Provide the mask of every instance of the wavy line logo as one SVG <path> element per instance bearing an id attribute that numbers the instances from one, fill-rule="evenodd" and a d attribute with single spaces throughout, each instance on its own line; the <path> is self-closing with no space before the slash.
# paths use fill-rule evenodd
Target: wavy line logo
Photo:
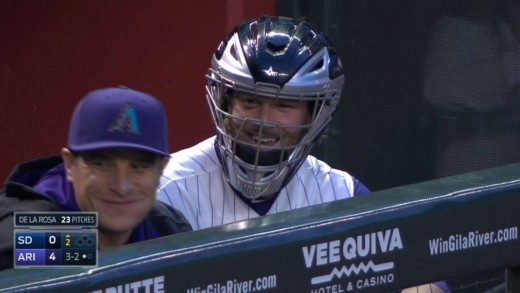
<path id="1" fill-rule="evenodd" d="M 348 277 L 353 273 L 357 276 L 362 270 L 365 274 L 371 270 L 374 272 L 379 272 L 393 269 L 395 263 L 391 262 L 388 262 L 380 264 L 375 264 L 370 260 L 366 265 L 362 262 L 357 266 L 353 264 L 348 268 L 344 266 L 339 270 L 335 267 L 329 274 L 315 277 L 311 279 L 311 284 L 313 285 L 330 282 L 336 277 L 339 279 L 344 275 Z"/>

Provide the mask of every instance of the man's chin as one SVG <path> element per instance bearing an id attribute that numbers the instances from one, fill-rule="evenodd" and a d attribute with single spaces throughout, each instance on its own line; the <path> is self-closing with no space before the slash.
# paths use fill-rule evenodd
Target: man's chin
<path id="1" fill-rule="evenodd" d="M 112 215 L 107 217 L 103 217 L 100 215 L 99 225 L 98 230 L 108 231 L 112 233 L 124 233 L 133 230 L 136 225 L 140 222 L 137 217 L 132 216 L 116 215 Z"/>

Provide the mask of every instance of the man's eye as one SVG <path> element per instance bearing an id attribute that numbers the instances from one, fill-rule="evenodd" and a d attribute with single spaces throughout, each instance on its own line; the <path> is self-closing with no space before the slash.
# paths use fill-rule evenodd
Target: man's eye
<path id="1" fill-rule="evenodd" d="M 253 99 L 242 99 L 241 102 L 243 105 L 248 106 L 253 106 L 259 104 L 259 102 Z"/>
<path id="2" fill-rule="evenodd" d="M 108 164 L 106 160 L 100 159 L 90 159 L 85 162 L 89 165 L 95 166 L 98 167 L 106 167 Z"/>
<path id="3" fill-rule="evenodd" d="M 137 170 L 144 170 L 149 169 L 153 166 L 151 164 L 147 163 L 134 163 L 130 166 L 134 169 Z"/>
<path id="4" fill-rule="evenodd" d="M 284 108 L 291 109 L 296 107 L 297 106 L 293 103 L 281 103 L 277 106 L 280 108 Z"/>

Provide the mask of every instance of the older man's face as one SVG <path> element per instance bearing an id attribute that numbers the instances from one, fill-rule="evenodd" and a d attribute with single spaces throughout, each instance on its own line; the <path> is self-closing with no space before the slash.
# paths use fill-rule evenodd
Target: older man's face
<path id="1" fill-rule="evenodd" d="M 77 204 L 82 211 L 97 211 L 99 219 L 99 228 L 105 231 L 111 231 L 117 233 L 130 233 L 136 225 L 144 219 L 151 209 L 155 199 L 156 191 L 163 168 L 167 162 L 165 158 L 145 152 L 127 149 L 112 149 L 108 150 L 86 152 L 75 156 L 71 155 L 65 162 L 68 180 L 72 183 Z"/>

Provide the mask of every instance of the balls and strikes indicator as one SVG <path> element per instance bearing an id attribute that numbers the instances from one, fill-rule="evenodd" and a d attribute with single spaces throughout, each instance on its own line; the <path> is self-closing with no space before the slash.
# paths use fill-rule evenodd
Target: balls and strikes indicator
<path id="1" fill-rule="evenodd" d="M 64 265 L 87 266 L 91 266 L 96 264 L 96 249 L 63 249 L 62 252 L 62 264 Z"/>

